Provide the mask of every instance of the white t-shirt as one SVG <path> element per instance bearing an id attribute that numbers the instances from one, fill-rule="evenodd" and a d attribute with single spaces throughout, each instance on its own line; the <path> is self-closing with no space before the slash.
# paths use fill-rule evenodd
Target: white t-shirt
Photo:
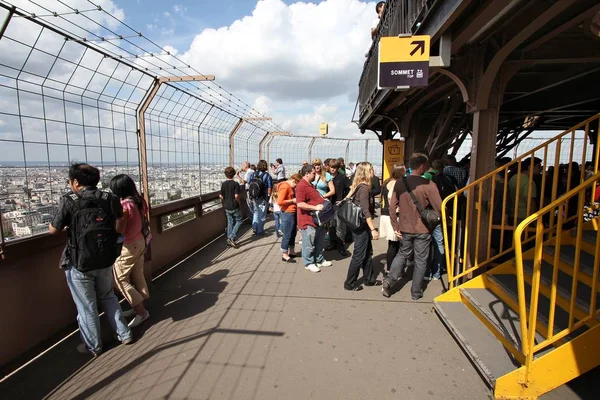
<path id="1" fill-rule="evenodd" d="M 246 181 L 245 187 L 248 189 L 250 181 L 251 181 L 255 171 L 251 169 L 248 169 L 245 174 L 244 177 L 244 181 Z"/>
<path id="2" fill-rule="evenodd" d="M 380 20 L 380 18 L 378 17 L 375 19 L 374 20 L 372 24 L 372 29 L 376 29 L 378 27 Z"/>

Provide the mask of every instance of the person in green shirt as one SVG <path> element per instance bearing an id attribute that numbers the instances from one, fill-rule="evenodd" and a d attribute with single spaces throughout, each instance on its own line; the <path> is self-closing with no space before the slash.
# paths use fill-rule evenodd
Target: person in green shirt
<path id="1" fill-rule="evenodd" d="M 425 178 L 429 180 L 433 180 L 433 177 L 443 170 L 444 166 L 444 164 L 443 160 L 434 160 L 432 163 L 431 167 L 428 171 L 423 174 L 423 178 Z"/>
<path id="2" fill-rule="evenodd" d="M 518 223 L 522 221 L 530 215 L 536 212 L 538 208 L 536 200 L 538 196 L 537 186 L 533 178 L 530 182 L 530 170 L 532 166 L 532 159 L 528 158 L 522 164 L 520 174 L 516 174 L 510 178 L 508 185 L 509 196 L 508 197 L 508 207 L 509 223 L 512 223 L 516 214 Z M 540 174 L 542 165 L 542 160 L 534 156 L 533 163 L 533 177 Z"/>
<path id="3" fill-rule="evenodd" d="M 346 175 L 346 171 L 345 166 L 344 159 L 343 157 L 339 157 L 338 160 L 340 164 L 340 166 L 338 172 L 344 175 Z"/>

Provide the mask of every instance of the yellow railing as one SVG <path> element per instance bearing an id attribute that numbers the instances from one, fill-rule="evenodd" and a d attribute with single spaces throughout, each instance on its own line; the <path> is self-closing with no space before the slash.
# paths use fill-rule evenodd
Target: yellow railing
<path id="1" fill-rule="evenodd" d="M 589 133 L 595 129 L 596 143 L 600 142 L 600 113 L 549 140 L 541 145 L 525 153 L 503 166 L 472 182 L 444 200 L 442 206 L 444 242 L 447 263 L 449 287 L 453 287 L 462 279 L 466 279 L 479 269 L 502 261 L 511 256 L 515 249 L 512 237 L 515 229 L 525 218 L 546 205 L 553 203 L 571 188 L 577 186 L 585 180 L 586 169 L 585 163 L 595 159 L 592 173 L 597 173 L 600 146 L 596 145 L 596 155 L 591 159 L 587 159 Z M 574 146 L 577 131 L 585 131 L 585 138 L 580 158 L 575 156 Z M 557 224 L 555 215 L 549 215 L 543 232 L 553 238 Z M 577 216 L 573 214 L 574 204 L 566 204 L 566 216 L 561 223 L 573 223 Z M 532 242 L 536 236 L 536 229 L 527 229 L 524 242 Z M 561 156 L 566 150 L 569 156 L 567 169 L 560 169 Z M 541 173 L 534 175 L 535 157 L 541 159 Z M 579 171 L 574 170 L 574 162 L 581 166 Z M 554 165 L 553 171 L 547 168 L 548 163 Z M 563 143 L 570 141 L 564 150 Z M 514 179 L 513 184 L 509 185 L 510 178 Z M 527 196 L 522 196 L 523 191 L 527 192 Z M 523 201 L 513 201 L 523 197 Z M 533 180 L 540 182 L 539 187 Z"/>
<path id="2" fill-rule="evenodd" d="M 600 235 L 596 235 L 594 248 L 594 261 L 588 312 L 577 306 L 577 286 L 581 282 L 580 265 L 581 255 L 583 248 L 584 210 L 586 206 L 587 192 L 591 190 L 593 197 L 596 187 L 600 182 L 600 172 L 539 211 L 526 218 L 515 230 L 515 257 L 518 288 L 518 301 L 521 335 L 522 339 L 521 350 L 525 360 L 527 383 L 535 353 L 566 338 L 600 314 L 597 302 L 598 277 L 600 265 Z M 565 218 L 565 208 L 572 199 L 577 200 L 575 238 L 572 242 L 575 248 L 574 260 L 571 273 L 572 279 L 571 295 L 568 300 L 568 326 L 555 334 L 555 312 L 557 305 L 558 274 L 561 261 L 561 248 L 563 237 L 563 224 Z M 538 314 L 538 302 L 540 295 L 541 272 L 545 247 L 553 247 L 554 251 L 552 255 L 553 259 L 551 263 L 553 270 L 549 299 L 550 303 L 547 321 L 547 330 L 544 340 L 536 339 L 536 329 Z M 535 227 L 535 244 L 533 256 L 526 257 L 533 260 L 533 271 L 531 281 L 531 291 L 529 305 L 526 300 L 524 261 L 523 235 L 531 225 Z M 548 244 L 547 230 L 544 225 L 544 216 L 558 216 L 553 244 Z M 567 308 L 564 302 L 562 308 Z M 597 224 L 594 229 L 599 230 Z"/>

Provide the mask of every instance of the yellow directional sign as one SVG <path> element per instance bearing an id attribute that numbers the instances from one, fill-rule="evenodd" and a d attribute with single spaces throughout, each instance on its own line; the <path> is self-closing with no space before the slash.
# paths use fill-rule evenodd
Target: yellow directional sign
<path id="1" fill-rule="evenodd" d="M 401 86 L 415 87 L 418 86 L 426 86 L 428 82 L 429 63 L 430 53 L 430 36 L 426 35 L 421 35 L 417 36 L 397 37 L 384 37 L 380 39 L 379 48 L 379 88 L 393 88 Z"/>
<path id="2" fill-rule="evenodd" d="M 391 175 L 394 164 L 400 163 L 404 163 L 404 142 L 400 140 L 395 139 L 391 140 L 384 140 L 384 162 L 383 181 L 387 180 Z"/>
<path id="3" fill-rule="evenodd" d="M 319 133 L 324 136 L 328 134 L 328 124 L 326 123 L 321 123 L 319 127 Z"/>

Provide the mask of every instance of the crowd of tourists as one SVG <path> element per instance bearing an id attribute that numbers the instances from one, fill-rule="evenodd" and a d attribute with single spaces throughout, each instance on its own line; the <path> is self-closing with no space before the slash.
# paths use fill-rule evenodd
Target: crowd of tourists
<path id="1" fill-rule="evenodd" d="M 452 155 L 440 160 L 430 161 L 427 155 L 421 152 L 410 156 L 408 168 L 400 164 L 394 165 L 388 179 L 381 185 L 371 163 L 365 162 L 346 167 L 343 158 L 322 160 L 316 157 L 311 163 L 304 162 L 300 171 L 287 176 L 281 158 L 272 164 L 270 174 L 267 161 L 261 159 L 255 166 L 247 162 L 243 163 L 238 174 L 231 166 L 225 170 L 226 180 L 222 186 L 221 195 L 228 221 L 227 242 L 229 246 L 238 247 L 237 234 L 242 221 L 242 207 L 252 221 L 252 230 L 257 237 L 264 235 L 268 210 L 272 211 L 274 222 L 274 235 L 281 244 L 281 263 L 296 263 L 296 257 L 301 259 L 305 269 L 311 272 L 320 272 L 322 268 L 331 266 L 332 262 L 324 258 L 328 251 L 338 251 L 342 257 L 351 257 L 343 288 L 350 291 L 360 291 L 365 286 L 381 286 L 382 294 L 387 297 L 392 295 L 394 284 L 406 274 L 408 261 L 414 261 L 411 296 L 414 301 L 422 297 L 424 280 L 439 280 L 445 271 L 444 245 L 439 216 L 442 199 L 466 184 L 468 177 L 467 168 L 458 165 Z M 373 241 L 381 237 L 388 241 L 383 280 L 378 280 L 377 270 L 373 264 Z M 421 216 L 420 208 L 434 210 L 438 216 L 438 223 L 427 227 Z M 375 197 L 381 194 L 380 225 L 376 225 Z M 354 245 L 350 256 L 347 246 L 352 241 Z M 298 231 L 302 239 L 297 242 L 302 249 L 296 249 Z M 362 280 L 358 279 L 362 269 Z"/>
<path id="2" fill-rule="evenodd" d="M 252 222 L 253 233 L 258 237 L 266 235 L 265 224 L 270 211 L 274 217 L 274 235 L 280 243 L 282 264 L 295 264 L 300 258 L 305 269 L 316 273 L 333 264 L 325 258 L 326 251 L 336 251 L 343 257 L 351 257 L 343 288 L 350 291 L 362 290 L 364 286 L 381 286 L 383 296 L 391 297 L 396 283 L 407 274 L 409 260 L 413 263 L 411 298 L 416 301 L 423 296 L 424 280 L 439 280 L 446 271 L 443 237 L 440 221 L 442 199 L 469 183 L 469 162 L 458 164 L 452 155 L 433 161 L 423 151 L 410 155 L 408 165 L 394 164 L 389 177 L 381 185 L 370 162 L 345 165 L 343 158 L 319 159 L 304 163 L 299 171 L 287 176 L 282 159 L 270 165 L 264 159 L 253 165 L 245 161 L 238 172 L 232 167 L 226 167 L 220 194 L 227 220 L 227 245 L 238 248 L 238 232 L 245 213 Z M 132 330 L 151 317 L 143 302 L 150 297 L 144 274 L 144 255 L 152 237 L 147 219 L 148 207 L 131 177 L 121 174 L 110 179 L 110 192 L 97 189 L 101 174 L 98 169 L 87 164 L 73 164 L 69 170 L 69 192 L 62 197 L 58 211 L 49 227 L 51 235 L 67 230 L 68 240 L 60 261 L 77 310 L 82 343 L 77 350 L 97 356 L 103 351 L 98 309 L 103 310 L 118 339 L 125 344 L 133 343 Z M 492 250 L 500 251 L 497 225 L 516 219 L 518 223 L 526 217 L 526 211 L 535 212 L 541 199 L 547 205 L 549 196 L 560 196 L 576 185 L 592 166 L 574 164 L 548 168 L 543 176 L 540 158 L 530 158 L 504 174 L 498 174 L 493 210 Z M 373 240 L 387 240 L 383 277 L 380 281 L 373 263 Z M 122 310 L 113 288 L 117 288 L 131 308 L 126 311 Z M 378 227 L 376 223 L 375 198 L 381 194 Z M 495 166 L 500 167 L 512 161 L 508 158 L 498 158 Z M 548 188 L 552 181 L 559 182 L 555 195 Z M 346 246 L 354 242 L 351 255 Z M 568 212 L 577 212 L 575 204 Z M 358 278 L 362 269 L 362 285 Z M 299 232 L 302 240 L 296 241 Z"/>

